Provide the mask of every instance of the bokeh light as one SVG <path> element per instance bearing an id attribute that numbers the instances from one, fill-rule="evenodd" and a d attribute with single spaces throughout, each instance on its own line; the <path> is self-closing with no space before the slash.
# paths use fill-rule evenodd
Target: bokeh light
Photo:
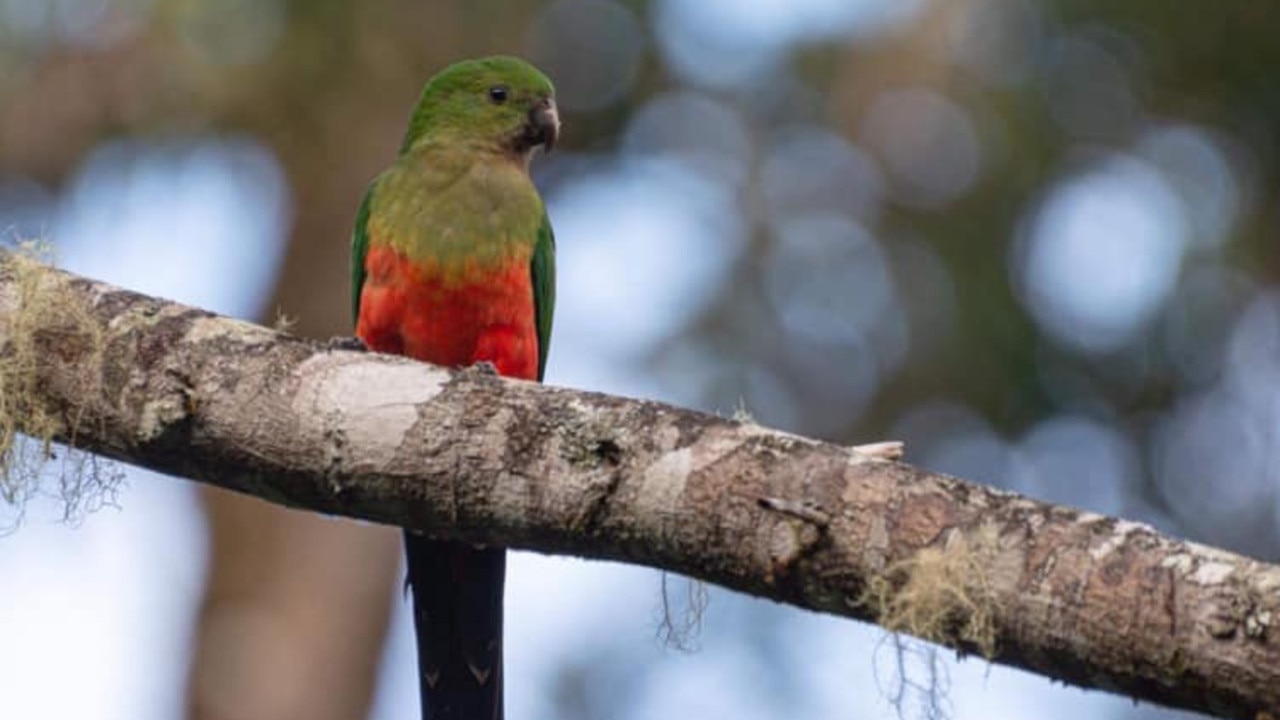
<path id="1" fill-rule="evenodd" d="M 1209 249 L 1219 248 L 1229 239 L 1242 205 L 1240 172 L 1233 167 L 1221 140 L 1212 133 L 1191 125 L 1158 127 L 1144 134 L 1136 148 L 1136 152 L 1161 170 L 1187 210 L 1186 214 L 1192 230 L 1190 238 L 1197 247 Z"/>
<path id="2" fill-rule="evenodd" d="M 878 219 L 884 190 L 882 173 L 874 160 L 843 137 L 824 128 L 811 126 L 798 126 L 783 129 L 768 148 L 760 170 L 760 189 L 766 212 L 771 216 L 784 218 L 807 211 L 845 213 L 862 222 L 873 223 Z"/>
<path id="3" fill-rule="evenodd" d="M 907 205 L 926 207 L 941 206 L 959 197 L 977 181 L 981 167 L 981 149 L 972 123 L 964 110 L 932 90 L 914 88 L 886 93 L 877 98 L 868 110 L 860 133 L 866 144 L 879 152 L 894 183 L 895 199 Z"/>
<path id="4" fill-rule="evenodd" d="M 1155 317 L 1175 286 L 1188 240 L 1184 209 L 1166 180 L 1150 166 L 1127 157 L 1112 157 L 1074 177 L 1067 178 L 1054 188 L 1029 222 L 1013 261 L 1015 278 L 1024 304 L 1046 333 L 1059 342 L 1087 352 L 1112 352 L 1133 338 Z"/>
<path id="5" fill-rule="evenodd" d="M 745 121 L 736 110 L 706 95 L 692 92 L 663 94 L 651 100 L 638 110 L 628 124 L 620 143 L 620 152 L 638 159 L 658 158 L 667 162 L 686 166 L 714 184 L 742 185 L 748 176 L 752 154 L 752 137 Z"/>
<path id="6" fill-rule="evenodd" d="M 779 239 L 774 256 L 767 263 L 766 289 L 778 310 L 784 328 L 815 342 L 837 344 L 859 344 L 878 321 L 893 311 L 894 288 L 886 257 L 879 245 L 864 229 L 841 217 L 829 215 L 813 215 L 784 221 L 777 229 Z M 836 272 L 814 272 L 820 268 Z"/>
<path id="7" fill-rule="evenodd" d="M 734 256 L 739 229 L 729 192 L 683 164 L 659 159 L 624 163 L 611 172 L 584 175 L 562 185 L 550 198 L 551 211 L 557 215 L 557 235 L 576 239 L 560 246 L 557 273 L 577 278 L 559 288 L 555 351 L 560 358 L 552 370 L 566 382 L 586 387 L 624 389 L 607 378 L 620 368 L 603 373 L 602 358 L 622 365 L 642 359 L 644 350 L 665 338 L 682 318 L 694 317 L 713 296 Z"/>
<path id="8" fill-rule="evenodd" d="M 135 290 L 183 300 L 188 303 L 235 316 L 250 317 L 262 310 L 270 281 L 274 278 L 284 253 L 283 239 L 290 209 L 287 188 L 276 160 L 263 147 L 244 139 L 210 140 L 189 147 L 141 145 L 130 142 L 105 144 L 93 153 L 71 182 L 48 235 L 58 239 L 57 248 L 69 269 L 116 282 Z M 254 292 L 226 293 L 226 278 L 235 277 Z M 167 272 L 157 273 L 155 267 L 167 268 Z"/>
<path id="9" fill-rule="evenodd" d="M 610 0 L 557 0 L 542 12 L 531 27 L 528 45 L 531 58 L 553 79 L 557 87 L 557 102 L 563 108 L 575 111 L 598 110 L 623 100 L 630 94 L 638 75 L 645 45 L 634 15 L 625 7 Z"/>
<path id="10" fill-rule="evenodd" d="M 986 82 L 996 86 L 1007 86 L 1025 82 L 1033 72 L 1038 48 L 1043 41 L 1044 25 L 1039 4 L 1028 0 L 979 0 L 973 3 L 969 12 L 955 14 L 949 26 L 949 42 L 945 49 L 956 63 Z"/>
<path id="11" fill-rule="evenodd" d="M 1138 476 L 1141 466 L 1140 453 L 1134 442 L 1113 426 L 1087 417 L 1063 415 L 1050 418 L 1036 425 L 1019 441 L 1018 450 L 1024 467 L 1022 476 L 1017 481 L 1018 489 L 1032 496 L 1061 504 L 1107 514 L 1123 514 L 1127 508 L 1126 480 Z"/>
<path id="12" fill-rule="evenodd" d="M 657 0 L 656 5 L 656 34 L 667 65 L 684 79 L 694 84 L 724 89 L 733 88 L 747 90 L 749 85 L 766 80 L 781 62 L 790 46 L 804 41 L 825 40 L 842 36 L 868 37 L 887 32 L 914 17 L 923 4 L 922 0 L 898 0 L 891 2 L 876 0 L 769 0 L 741 4 L 732 0 Z"/>
<path id="13" fill-rule="evenodd" d="M 1132 45 L 1118 32 L 1095 28 L 1093 32 L 1057 35 L 1047 42 L 1039 63 L 1043 77 L 1043 92 L 1050 116 L 1064 131 L 1075 137 L 1094 139 L 1119 139 L 1139 120 L 1141 108 L 1131 61 L 1135 59 Z"/>

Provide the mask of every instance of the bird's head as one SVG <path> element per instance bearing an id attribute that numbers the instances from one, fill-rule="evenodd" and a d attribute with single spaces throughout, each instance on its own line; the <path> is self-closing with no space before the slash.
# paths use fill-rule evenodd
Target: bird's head
<path id="1" fill-rule="evenodd" d="M 438 141 L 480 146 L 526 157 L 537 147 L 550 151 L 558 137 L 560 124 L 554 97 L 554 87 L 546 76 L 527 62 L 513 57 L 496 56 L 459 62 L 449 66 L 429 80 L 423 90 L 401 149 L 402 154 L 427 142 Z"/>

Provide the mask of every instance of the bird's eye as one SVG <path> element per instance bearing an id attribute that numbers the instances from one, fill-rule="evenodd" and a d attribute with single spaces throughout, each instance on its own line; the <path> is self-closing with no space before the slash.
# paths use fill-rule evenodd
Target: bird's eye
<path id="1" fill-rule="evenodd" d="M 503 104 L 508 98 L 509 92 L 507 87 L 503 85 L 496 85 L 489 89 L 488 94 L 491 100 L 496 104 Z"/>

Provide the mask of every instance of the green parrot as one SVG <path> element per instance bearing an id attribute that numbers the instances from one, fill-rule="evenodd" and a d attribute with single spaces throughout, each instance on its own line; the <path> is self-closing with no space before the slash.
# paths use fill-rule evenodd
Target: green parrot
<path id="1" fill-rule="evenodd" d="M 546 367 L 554 301 L 554 239 L 543 202 L 528 174 L 535 149 L 550 150 L 558 137 L 559 123 L 551 81 L 528 63 L 511 57 L 491 57 L 452 64 L 426 82 L 396 160 L 372 182 L 358 211 L 352 244 L 352 275 L 356 336 L 370 349 L 455 368 L 486 362 L 504 376 L 541 381 Z M 500 720 L 503 716 L 502 627 L 505 550 L 431 539 L 412 531 L 405 532 L 409 587 L 412 591 L 423 720 Z"/>

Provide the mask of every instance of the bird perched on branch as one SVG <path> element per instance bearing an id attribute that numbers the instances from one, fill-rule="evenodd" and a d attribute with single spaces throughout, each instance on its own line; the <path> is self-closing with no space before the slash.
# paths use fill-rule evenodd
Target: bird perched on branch
<path id="1" fill-rule="evenodd" d="M 424 86 L 396 160 L 372 182 L 358 211 L 352 244 L 353 299 L 357 337 L 371 349 L 456 368 L 487 362 L 502 376 L 541 381 L 546 365 L 554 299 L 554 240 L 544 205 L 528 173 L 535 149 L 551 150 L 560 128 L 552 83 L 532 65 L 511 57 L 490 57 L 451 64 Z M 405 534 L 409 586 L 412 590 L 423 720 L 500 720 L 503 714 L 502 627 L 505 550 L 432 539 L 408 530 Z"/>

